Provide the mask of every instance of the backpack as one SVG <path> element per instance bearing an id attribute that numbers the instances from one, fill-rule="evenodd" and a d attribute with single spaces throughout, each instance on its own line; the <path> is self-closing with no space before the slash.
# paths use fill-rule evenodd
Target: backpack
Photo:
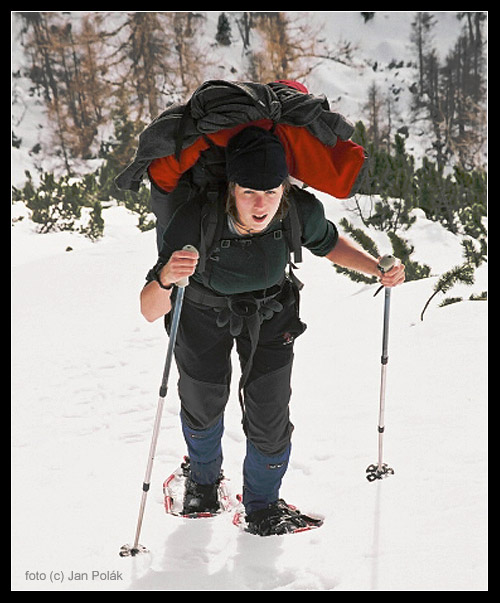
<path id="1" fill-rule="evenodd" d="M 351 196 L 356 191 L 367 165 L 367 156 L 363 148 L 349 140 L 354 130 L 352 124 L 341 115 L 331 111 L 326 99 L 308 94 L 304 86 L 296 82 L 283 80 L 267 84 L 210 80 L 198 88 L 185 105 L 172 105 L 157 118 L 141 133 L 135 158 L 114 180 L 119 189 L 137 191 L 143 177 L 148 173 L 151 184 L 151 208 L 157 219 L 157 241 L 160 246 L 164 229 L 179 205 L 200 194 L 208 200 L 203 206 L 200 258 L 200 272 L 204 269 L 211 250 L 216 245 L 223 226 L 221 218 L 221 198 L 226 188 L 225 157 L 225 146 L 231 137 L 248 125 L 256 125 L 273 131 L 282 141 L 290 167 L 290 174 L 310 186 L 340 198 Z M 282 225 L 289 250 L 293 254 L 295 263 L 302 261 L 301 238 L 301 226 L 297 209 L 293 201 Z"/>

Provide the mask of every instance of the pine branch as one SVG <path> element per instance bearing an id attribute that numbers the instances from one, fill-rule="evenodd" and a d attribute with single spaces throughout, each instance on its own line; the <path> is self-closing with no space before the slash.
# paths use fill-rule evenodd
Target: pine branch
<path id="1" fill-rule="evenodd" d="M 375 242 L 368 234 L 361 229 L 354 227 L 346 218 L 342 218 L 339 223 L 342 227 L 362 248 L 373 256 L 378 257 L 381 255 Z"/>
<path id="2" fill-rule="evenodd" d="M 462 283 L 468 285 L 472 285 L 474 282 L 474 267 L 468 263 L 455 267 L 443 274 L 437 282 L 434 288 L 434 292 L 427 301 L 421 313 L 421 321 L 423 321 L 423 317 L 425 312 L 433 298 L 440 293 L 447 293 L 452 287 L 458 283 Z"/>

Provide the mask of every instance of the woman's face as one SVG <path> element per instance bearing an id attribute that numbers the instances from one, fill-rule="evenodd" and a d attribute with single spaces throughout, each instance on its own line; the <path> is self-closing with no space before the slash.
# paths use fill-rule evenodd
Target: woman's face
<path id="1" fill-rule="evenodd" d="M 276 188 L 264 191 L 256 190 L 240 186 L 236 183 L 234 193 L 239 225 L 243 227 L 244 231 L 250 233 L 263 231 L 271 222 L 275 216 L 278 210 L 283 192 L 283 184 Z"/>

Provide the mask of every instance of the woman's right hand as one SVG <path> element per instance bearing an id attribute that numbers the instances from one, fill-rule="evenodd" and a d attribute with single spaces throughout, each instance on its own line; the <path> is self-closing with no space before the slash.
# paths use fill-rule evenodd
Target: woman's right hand
<path id="1" fill-rule="evenodd" d="M 162 269 L 159 274 L 161 282 L 165 286 L 178 282 L 183 279 L 188 278 L 194 273 L 199 259 L 199 255 L 197 251 L 192 251 L 183 249 L 174 252 L 167 263 Z"/>

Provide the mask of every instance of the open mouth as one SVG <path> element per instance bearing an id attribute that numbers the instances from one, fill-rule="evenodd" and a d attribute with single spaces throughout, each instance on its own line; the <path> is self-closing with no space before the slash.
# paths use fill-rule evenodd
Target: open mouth
<path id="1" fill-rule="evenodd" d="M 267 214 L 263 214 L 265 215 L 252 215 L 252 219 L 253 218 L 255 222 L 260 223 L 264 222 L 267 217 Z"/>

